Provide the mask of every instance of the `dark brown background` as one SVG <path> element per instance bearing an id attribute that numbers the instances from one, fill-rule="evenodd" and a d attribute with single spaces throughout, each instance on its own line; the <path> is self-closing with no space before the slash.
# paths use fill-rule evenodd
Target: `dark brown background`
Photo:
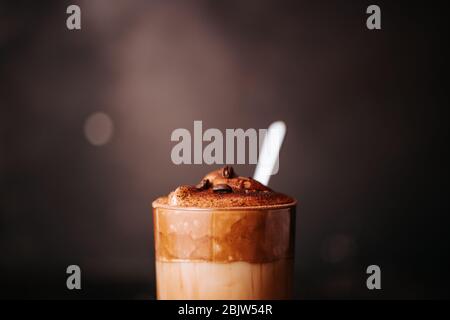
<path id="1" fill-rule="evenodd" d="M 296 250 L 296 294 L 297 298 L 448 298 L 449 249 L 447 124 L 448 92 L 444 86 L 444 67 L 448 54 L 444 45 L 445 10 L 436 3 L 427 7 L 405 3 L 376 2 L 382 9 L 382 31 L 369 31 L 365 26 L 367 1 L 121 1 L 73 1 L 82 8 L 82 31 L 68 31 L 65 25 L 67 1 L 0 1 L 0 296 L 4 298 L 154 298 L 153 238 L 150 201 L 182 184 L 195 183 L 216 165 L 172 165 L 170 133 L 177 128 L 192 129 L 194 119 L 203 121 L 204 128 L 265 128 L 274 120 L 285 120 L 289 133 L 280 157 L 280 173 L 271 180 L 271 187 L 299 199 Z M 107 113 L 115 123 L 112 140 L 101 148 L 90 145 L 83 135 L 85 119 L 96 110 Z M 71 263 L 82 266 L 82 292 L 68 291 L 65 287 L 65 268 Z M 365 268 L 372 263 L 382 268 L 382 291 L 370 291 L 365 288 Z M 253 166 L 238 166 L 237 171 L 244 175 L 252 175 Z"/>

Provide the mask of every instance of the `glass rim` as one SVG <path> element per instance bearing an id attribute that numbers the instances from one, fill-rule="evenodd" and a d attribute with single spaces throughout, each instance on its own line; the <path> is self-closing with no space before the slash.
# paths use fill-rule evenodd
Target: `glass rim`
<path id="1" fill-rule="evenodd" d="M 260 206 L 252 206 L 230 207 L 184 207 L 174 206 L 162 204 L 155 204 L 156 200 L 152 202 L 152 208 L 155 209 L 161 208 L 164 209 L 176 211 L 245 211 L 250 210 L 255 211 L 272 210 L 290 208 L 295 208 L 298 202 L 295 200 L 291 202 L 283 204 L 268 205 Z"/>

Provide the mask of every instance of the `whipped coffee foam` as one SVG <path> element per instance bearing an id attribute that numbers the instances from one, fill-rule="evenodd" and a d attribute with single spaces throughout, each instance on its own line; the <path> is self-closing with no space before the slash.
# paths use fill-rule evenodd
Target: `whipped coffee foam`
<path id="1" fill-rule="evenodd" d="M 164 206 L 206 208 L 223 208 L 246 207 L 275 206 L 295 203 L 294 199 L 283 194 L 275 192 L 252 178 L 248 177 L 237 176 L 229 165 L 210 173 L 203 178 L 199 184 L 195 185 L 184 185 L 179 187 L 167 196 L 158 199 L 153 203 L 153 207 Z"/>

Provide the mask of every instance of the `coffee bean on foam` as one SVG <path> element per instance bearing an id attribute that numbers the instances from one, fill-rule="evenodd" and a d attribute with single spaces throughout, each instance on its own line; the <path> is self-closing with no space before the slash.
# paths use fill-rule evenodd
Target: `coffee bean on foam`
<path id="1" fill-rule="evenodd" d="M 225 166 L 222 170 L 222 175 L 223 177 L 228 179 L 229 178 L 235 177 L 234 176 L 233 168 L 232 167 L 227 165 L 228 166 Z"/>
<path id="2" fill-rule="evenodd" d="M 213 187 L 213 191 L 216 193 L 230 193 L 232 192 L 232 188 L 229 185 L 225 184 L 219 184 L 214 186 Z"/>
<path id="3" fill-rule="evenodd" d="M 196 187 L 198 190 L 203 190 L 208 188 L 210 184 L 209 180 L 207 179 L 202 179 L 202 180 L 198 185 L 197 183 Z"/>

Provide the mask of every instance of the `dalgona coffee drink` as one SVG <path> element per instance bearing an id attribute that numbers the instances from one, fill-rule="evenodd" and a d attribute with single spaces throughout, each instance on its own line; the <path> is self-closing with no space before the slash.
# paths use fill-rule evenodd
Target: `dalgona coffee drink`
<path id="1" fill-rule="evenodd" d="M 205 176 L 197 186 L 181 186 L 167 196 L 159 198 L 153 202 L 157 290 L 157 299 L 292 299 L 293 279 L 295 217 L 296 202 L 293 198 L 273 191 L 252 178 L 237 176 L 231 167 L 227 166 Z"/>

